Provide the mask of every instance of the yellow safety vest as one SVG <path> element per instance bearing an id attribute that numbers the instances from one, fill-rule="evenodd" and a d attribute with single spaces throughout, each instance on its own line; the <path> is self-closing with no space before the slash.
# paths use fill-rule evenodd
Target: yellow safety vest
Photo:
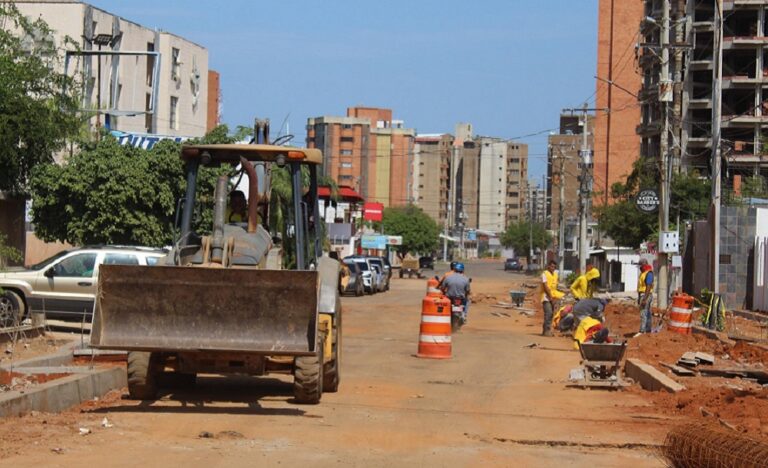
<path id="1" fill-rule="evenodd" d="M 584 274 L 579 276 L 571 285 L 570 290 L 576 299 L 592 298 L 594 293 L 591 281 L 600 277 L 599 269 L 595 268 L 592 268 Z"/>
<path id="2" fill-rule="evenodd" d="M 587 316 L 580 321 L 577 327 L 574 332 L 573 336 L 574 342 L 574 349 L 578 349 L 578 343 L 584 343 L 587 338 L 587 334 L 590 329 L 603 323 L 591 317 Z"/>
<path id="3" fill-rule="evenodd" d="M 561 299 L 564 295 L 563 293 L 557 290 L 558 282 L 558 272 L 550 273 L 547 269 L 544 273 L 547 281 L 546 283 L 549 288 L 551 295 L 554 299 Z M 541 290 L 541 302 L 546 302 L 548 299 L 543 285 L 542 283 Z"/>
<path id="4" fill-rule="evenodd" d="M 644 272 L 639 276 L 638 283 L 637 292 L 642 293 L 646 292 L 646 279 L 648 272 L 652 271 L 653 270 L 649 270 Z M 652 284 L 651 286 L 651 291 L 652 289 Z"/>

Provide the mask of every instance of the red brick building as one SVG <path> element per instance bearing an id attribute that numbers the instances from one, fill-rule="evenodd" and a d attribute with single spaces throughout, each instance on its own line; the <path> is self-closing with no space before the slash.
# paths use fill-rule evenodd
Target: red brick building
<path id="1" fill-rule="evenodd" d="M 633 163 L 639 158 L 641 140 L 635 131 L 641 120 L 641 112 L 636 96 L 630 93 L 638 93 L 642 84 L 642 77 L 638 72 L 635 56 L 635 49 L 638 39 L 639 24 L 644 16 L 643 0 L 600 0 L 598 16 L 598 51 L 595 107 L 599 109 L 606 108 L 611 112 L 597 112 L 594 124 L 594 179 L 595 205 L 610 203 L 610 188 L 613 183 L 625 180 L 626 176 L 631 172 Z M 609 85 L 605 80 L 615 82 L 614 86 Z"/>

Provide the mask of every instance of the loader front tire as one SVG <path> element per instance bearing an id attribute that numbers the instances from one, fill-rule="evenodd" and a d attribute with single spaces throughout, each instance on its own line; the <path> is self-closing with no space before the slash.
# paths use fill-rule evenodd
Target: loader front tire
<path id="1" fill-rule="evenodd" d="M 146 352 L 129 352 L 127 359 L 127 377 L 129 396 L 131 399 L 142 400 L 151 400 L 156 399 L 157 393 L 156 365 L 157 357 L 154 353 Z"/>
<path id="2" fill-rule="evenodd" d="M 296 403 L 301 404 L 316 404 L 320 402 L 323 390 L 323 375 L 322 340 L 318 338 L 318 343 L 316 347 L 317 352 L 313 355 L 296 357 L 294 363 L 294 398 Z"/>

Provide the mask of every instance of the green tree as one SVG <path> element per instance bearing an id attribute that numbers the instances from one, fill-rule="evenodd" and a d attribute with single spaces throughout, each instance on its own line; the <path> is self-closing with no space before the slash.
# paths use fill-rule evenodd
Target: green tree
<path id="1" fill-rule="evenodd" d="M 600 229 L 622 246 L 638 247 L 643 241 L 658 239 L 658 213 L 643 213 L 636 208 L 634 200 L 639 191 L 650 187 L 658 189 L 658 174 L 655 161 L 639 160 L 634 165 L 633 170 L 624 183 L 618 182 L 612 185 L 611 194 L 616 203 L 595 208 Z M 693 220 L 705 217 L 710 201 L 710 183 L 708 179 L 701 178 L 697 172 L 675 174 L 670 183 L 670 222 L 672 227 L 679 213 L 681 219 Z"/>
<path id="2" fill-rule="evenodd" d="M 47 241 L 65 241 L 75 245 L 96 244 L 128 244 L 154 246 L 169 245 L 173 240 L 177 201 L 183 197 L 186 185 L 183 164 L 179 157 L 180 144 L 170 141 L 162 141 L 149 150 L 120 145 L 113 137 L 105 134 L 98 142 L 82 143 L 80 152 L 69 158 L 64 165 L 45 165 L 37 167 L 33 173 L 30 186 L 33 199 L 32 214 L 37 236 Z M 197 199 L 202 208 L 196 226 L 199 232 L 209 232 L 212 224 L 213 193 L 217 176 L 227 172 L 231 168 L 202 168 L 198 178 Z M 223 125 L 196 142 L 203 143 L 231 142 Z"/>
<path id="3" fill-rule="evenodd" d="M 744 178 L 742 184 L 741 193 L 743 198 L 764 198 L 768 197 L 768 191 L 766 188 L 766 182 L 765 178 L 759 175 L 755 175 Z"/>
<path id="4" fill-rule="evenodd" d="M 402 257 L 409 252 L 417 254 L 434 252 L 439 244 L 440 229 L 436 222 L 421 209 L 413 204 L 401 207 L 392 207 L 384 209 L 382 225 L 383 230 L 387 235 L 402 236 L 403 240 L 402 245 L 397 247 L 398 254 Z"/>
<path id="5" fill-rule="evenodd" d="M 508 225 L 506 231 L 500 236 L 500 241 L 505 247 L 514 249 L 517 255 L 522 252 L 526 252 L 526 257 L 530 264 L 530 247 L 532 241 L 532 247 L 542 249 L 546 248 L 551 243 L 551 237 L 547 230 L 540 224 L 527 221 L 522 221 L 517 223 Z"/>
<path id="6" fill-rule="evenodd" d="M 31 20 L 23 16 L 12 3 L 0 2 L 0 108 L 0 190 L 23 195 L 27 193 L 30 174 L 35 167 L 53 162 L 54 153 L 64 148 L 67 139 L 77 135 L 83 123 L 77 112 L 79 100 L 74 92 L 77 88 L 73 79 L 58 71 L 63 54 L 53 39 L 52 31 L 42 19 Z"/>

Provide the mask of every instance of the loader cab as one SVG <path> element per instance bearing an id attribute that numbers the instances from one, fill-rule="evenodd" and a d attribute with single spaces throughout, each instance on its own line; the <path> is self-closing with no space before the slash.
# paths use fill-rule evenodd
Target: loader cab
<path id="1" fill-rule="evenodd" d="M 253 218 L 261 219 L 261 227 L 267 230 L 274 243 L 283 249 L 283 268 L 305 270 L 312 268 L 322 253 L 322 227 L 320 221 L 318 202 L 318 171 L 322 156 L 320 150 L 256 144 L 224 144 L 220 145 L 187 145 L 182 148 L 182 159 L 185 163 L 187 187 L 182 208 L 178 246 L 180 253 L 197 251 L 201 246 L 200 235 L 194 229 L 194 210 L 198 197 L 198 181 L 201 168 L 246 166 L 245 160 L 252 166 L 257 176 L 248 174 L 250 179 L 257 178 L 257 183 L 253 184 L 248 197 L 249 208 L 254 204 Z"/>

